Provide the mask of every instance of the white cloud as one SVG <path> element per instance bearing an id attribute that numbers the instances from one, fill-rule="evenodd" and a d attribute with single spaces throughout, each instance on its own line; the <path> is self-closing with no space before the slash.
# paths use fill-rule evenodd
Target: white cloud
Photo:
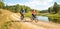
<path id="1" fill-rule="evenodd" d="M 31 1 L 29 0 L 29 2 L 25 2 L 25 3 L 16 3 L 16 4 L 25 5 L 31 7 L 32 9 L 38 9 L 39 10 L 40 9 L 41 10 L 42 9 L 43 10 L 43 9 L 46 9 L 54 4 L 50 2 L 53 2 L 53 0 L 31 0 Z M 8 5 L 15 5 L 15 4 L 8 4 Z M 51 3 L 51 4 L 50 3 Z"/>
<path id="2" fill-rule="evenodd" d="M 57 3 L 60 5 L 60 3 L 58 1 Z"/>
<path id="3" fill-rule="evenodd" d="M 10 3 L 6 5 L 10 6 L 15 5 L 17 4 L 24 5 L 23 3 Z"/>
<path id="4" fill-rule="evenodd" d="M 30 6 L 32 8 L 40 10 L 39 9 L 46 9 L 52 5 L 53 5 L 53 3 L 52 4 L 49 4 L 50 2 L 53 2 L 53 0 L 32 0 L 32 1 L 24 3 L 24 5 Z M 41 6 L 40 8 L 36 6 Z M 42 8 L 41 8 L 42 7 Z"/>

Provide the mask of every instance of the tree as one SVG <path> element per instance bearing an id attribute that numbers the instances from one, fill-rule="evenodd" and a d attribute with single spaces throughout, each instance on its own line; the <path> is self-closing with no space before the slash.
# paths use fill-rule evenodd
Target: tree
<path id="1" fill-rule="evenodd" d="M 56 4 L 58 3 L 56 1 L 53 6 L 48 8 L 48 12 L 51 13 L 55 14 L 60 12 L 60 5 Z"/>
<path id="2" fill-rule="evenodd" d="M 19 12 L 20 10 L 20 5 L 18 3 L 15 8 L 15 12 Z"/>
<path id="3" fill-rule="evenodd" d="M 49 13 L 54 13 L 53 8 L 54 7 L 49 7 L 48 10 Z"/>
<path id="4" fill-rule="evenodd" d="M 0 2 L 0 8 L 3 8 L 4 7 L 4 3 L 2 2 Z"/>
<path id="5" fill-rule="evenodd" d="M 41 11 L 39 12 L 41 13 L 48 13 L 48 10 L 43 10 Z"/>
<path id="6" fill-rule="evenodd" d="M 4 4 L 3 0 L 0 0 L 0 8 L 4 8 Z"/>
<path id="7" fill-rule="evenodd" d="M 48 8 L 48 12 L 50 13 L 50 8 Z"/>
<path id="8" fill-rule="evenodd" d="M 53 8 L 53 10 L 56 14 L 58 11 L 58 6 L 57 2 L 55 2 Z"/>
<path id="9" fill-rule="evenodd" d="M 15 13 L 20 12 L 21 9 L 24 9 L 26 11 L 24 12 L 29 12 L 31 10 L 30 7 L 17 4 L 17 5 L 10 6 L 6 5 L 4 8 L 10 11 L 15 12 Z"/>
<path id="10" fill-rule="evenodd" d="M 31 10 L 29 6 L 28 8 L 26 5 L 25 11 L 26 13 L 30 11 Z"/>

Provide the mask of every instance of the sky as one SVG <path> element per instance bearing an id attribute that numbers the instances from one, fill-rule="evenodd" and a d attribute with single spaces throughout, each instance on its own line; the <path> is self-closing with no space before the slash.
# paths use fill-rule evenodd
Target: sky
<path id="1" fill-rule="evenodd" d="M 4 0 L 5 5 L 10 5 L 8 6 L 13 5 L 14 5 L 18 4 L 28 6 L 32 9 L 43 10 L 45 10 L 52 6 L 53 6 L 54 2 L 58 2 L 56 3 L 60 4 L 60 0 Z"/>

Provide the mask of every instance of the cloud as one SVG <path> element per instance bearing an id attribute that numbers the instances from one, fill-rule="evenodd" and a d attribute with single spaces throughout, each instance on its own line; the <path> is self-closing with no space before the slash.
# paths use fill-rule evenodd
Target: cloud
<path id="1" fill-rule="evenodd" d="M 22 5 L 25 5 L 22 3 L 10 3 L 6 5 L 10 6 L 15 5 L 17 4 Z"/>
<path id="2" fill-rule="evenodd" d="M 60 5 L 60 3 L 58 1 L 57 3 Z"/>
<path id="3" fill-rule="evenodd" d="M 46 9 L 54 4 L 53 3 L 54 0 L 27 0 L 29 1 L 22 0 L 26 2 L 22 3 L 24 2 L 12 3 L 7 4 L 9 5 L 13 5 L 17 4 L 24 5 L 28 6 L 33 9 L 42 10 Z"/>
<path id="4" fill-rule="evenodd" d="M 42 9 L 46 9 L 54 4 L 52 3 L 53 4 L 49 4 L 54 1 L 52 0 L 32 0 L 32 1 L 24 3 L 24 5 L 30 6 L 32 9 L 39 9 L 37 10 Z M 38 6 L 38 7 L 37 8 L 37 6 Z M 40 6 L 40 7 L 39 8 L 39 6 Z M 42 8 L 41 9 L 41 7 L 42 7 Z"/>

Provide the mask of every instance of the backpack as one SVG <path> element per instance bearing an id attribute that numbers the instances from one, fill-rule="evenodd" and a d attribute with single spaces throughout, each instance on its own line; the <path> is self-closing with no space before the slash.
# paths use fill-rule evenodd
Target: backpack
<path id="1" fill-rule="evenodd" d="M 20 13 L 23 14 L 24 14 L 24 10 L 20 10 Z"/>

